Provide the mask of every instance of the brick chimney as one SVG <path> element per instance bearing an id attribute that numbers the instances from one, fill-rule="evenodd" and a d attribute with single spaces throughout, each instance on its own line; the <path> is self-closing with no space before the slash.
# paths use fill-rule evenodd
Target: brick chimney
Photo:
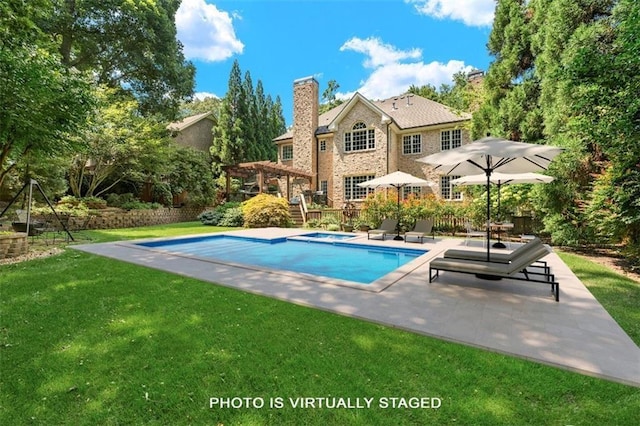
<path id="1" fill-rule="evenodd" d="M 319 89 L 318 82 L 312 77 L 305 77 L 294 81 L 293 114 L 293 167 L 307 171 L 311 173 L 317 173 L 316 166 L 317 151 L 315 145 L 315 132 L 318 127 Z M 315 179 L 312 183 L 311 187 L 315 187 Z"/>

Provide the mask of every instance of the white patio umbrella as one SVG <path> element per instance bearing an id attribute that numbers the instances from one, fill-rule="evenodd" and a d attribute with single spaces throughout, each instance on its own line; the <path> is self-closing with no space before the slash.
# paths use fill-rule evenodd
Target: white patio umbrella
<path id="1" fill-rule="evenodd" d="M 508 184 L 518 184 L 549 183 L 555 179 L 553 177 L 532 172 L 526 173 L 517 173 L 511 174 L 505 173 L 495 172 L 491 174 L 490 181 L 493 184 L 497 186 L 498 194 L 498 212 L 497 217 L 500 218 L 500 204 L 501 186 Z M 464 176 L 450 181 L 454 185 L 486 185 L 486 175 L 482 174 Z M 504 248 L 504 244 L 499 242 L 493 245 L 495 247 Z"/>
<path id="2" fill-rule="evenodd" d="M 433 154 L 417 159 L 417 161 L 433 165 L 435 170 L 447 175 L 459 175 L 463 176 L 472 175 L 483 172 L 487 188 L 487 243 L 490 238 L 490 186 L 492 174 L 496 172 L 507 173 L 516 173 L 537 172 L 546 170 L 554 158 L 564 150 L 558 147 L 517 142 L 495 137 L 486 137 L 454 149 Z M 490 261 L 490 244 L 487 244 L 487 261 Z"/>
<path id="3" fill-rule="evenodd" d="M 398 171 L 367 181 L 357 184 L 358 186 L 366 188 L 396 188 L 398 192 L 397 201 L 397 212 L 398 216 L 397 235 L 393 238 L 396 240 L 402 240 L 400 233 L 400 189 L 406 186 L 418 186 L 422 187 L 434 185 L 434 182 L 425 180 L 404 172 Z"/>

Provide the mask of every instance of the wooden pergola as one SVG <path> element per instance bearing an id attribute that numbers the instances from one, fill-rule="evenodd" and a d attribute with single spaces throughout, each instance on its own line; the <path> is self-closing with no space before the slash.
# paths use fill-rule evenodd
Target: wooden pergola
<path id="1" fill-rule="evenodd" d="M 313 177 L 311 173 L 282 164 L 276 163 L 269 161 L 257 161 L 255 162 L 248 162 L 230 166 L 226 166 L 222 169 L 226 172 L 226 190 L 227 196 L 230 192 L 230 181 L 231 177 L 246 178 L 256 175 L 259 193 L 263 193 L 265 180 L 271 178 L 277 178 L 286 177 L 286 191 L 287 199 L 291 198 L 290 181 L 290 177 L 308 179 L 310 184 Z"/>

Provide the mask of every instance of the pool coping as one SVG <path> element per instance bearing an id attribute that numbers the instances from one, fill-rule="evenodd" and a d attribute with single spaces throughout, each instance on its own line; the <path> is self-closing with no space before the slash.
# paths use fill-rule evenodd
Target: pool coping
<path id="1" fill-rule="evenodd" d="M 555 252 L 544 257 L 560 284 L 560 303 L 556 302 L 547 287 L 506 279 L 499 282 L 487 282 L 470 275 L 443 272 L 432 284 L 428 282 L 428 261 L 422 264 L 381 292 L 360 291 L 323 282 L 313 282 L 298 276 L 268 273 L 132 248 L 119 242 L 69 246 L 78 250 L 197 279 L 206 282 L 393 327 L 424 335 L 525 359 L 579 373 L 640 388 L 640 349 L 580 281 Z M 467 248 L 462 239 L 438 238 L 423 242 L 434 258 L 450 248 L 485 250 L 472 244 Z M 233 231 L 235 235 L 262 236 L 299 234 L 301 229 L 283 228 L 262 228 Z M 404 246 L 404 242 L 373 240 L 368 243 L 392 246 Z"/>
<path id="2" fill-rule="evenodd" d="M 148 247 L 140 244 L 152 242 L 170 241 L 193 238 L 220 237 L 228 236 L 239 237 L 235 232 L 216 232 L 204 234 L 140 239 L 123 242 L 115 242 L 117 246 L 138 250 L 149 251 L 206 262 L 214 264 L 230 266 L 253 271 L 286 276 L 308 281 L 350 288 L 358 290 L 378 293 L 383 291 L 397 282 L 405 276 L 432 259 L 434 255 L 429 249 L 400 248 L 407 251 L 424 251 L 425 253 L 377 279 L 369 283 L 365 283 L 318 275 L 287 270 L 283 270 L 261 266 L 200 256 L 168 250 L 164 250 L 158 247 Z M 304 237 L 311 233 L 307 231 L 299 234 L 286 235 L 285 239 L 295 241 L 308 241 L 319 244 L 332 244 L 349 246 L 368 247 L 380 249 L 391 249 L 376 243 L 363 243 L 357 235 L 352 235 L 350 239 L 329 239 L 308 237 Z M 282 239 L 282 236 L 246 237 L 240 236 L 240 238 L 248 238 L 271 242 Z M 335 233 L 339 235 L 349 235 L 342 233 Z M 322 233 L 329 234 L 329 230 Z"/>

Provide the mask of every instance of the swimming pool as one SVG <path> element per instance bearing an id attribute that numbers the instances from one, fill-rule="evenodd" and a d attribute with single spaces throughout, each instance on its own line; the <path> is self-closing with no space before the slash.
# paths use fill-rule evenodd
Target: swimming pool
<path id="1" fill-rule="evenodd" d="M 267 239 L 228 235 L 203 236 L 135 243 L 136 246 L 183 255 L 266 268 L 273 270 L 283 270 L 332 278 L 368 285 L 425 254 L 428 250 L 387 247 L 336 241 L 320 238 L 302 238 L 296 237 Z"/>
<path id="2" fill-rule="evenodd" d="M 303 234 L 298 237 L 303 238 L 326 239 L 331 240 L 346 240 L 351 239 L 357 237 L 353 234 L 345 234 L 330 232 L 312 232 L 314 233 Z M 291 237 L 294 238 L 299 238 L 297 237 Z"/>

